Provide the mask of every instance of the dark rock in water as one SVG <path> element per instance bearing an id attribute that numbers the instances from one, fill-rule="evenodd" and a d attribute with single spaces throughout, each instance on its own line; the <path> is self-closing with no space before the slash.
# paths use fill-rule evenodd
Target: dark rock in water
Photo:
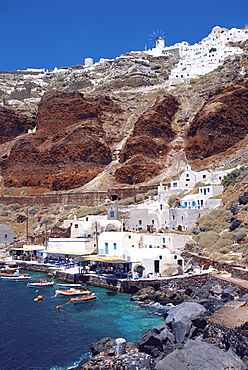
<path id="1" fill-rule="evenodd" d="M 246 205 L 248 202 L 248 192 L 244 192 L 238 199 L 239 203 L 243 205 Z"/>
<path id="2" fill-rule="evenodd" d="M 109 291 L 105 293 L 110 296 L 114 296 L 118 293 L 114 291 Z"/>
<path id="3" fill-rule="evenodd" d="M 91 351 L 93 356 L 94 356 L 108 349 L 116 348 L 115 347 L 115 339 L 109 338 L 111 337 L 105 337 L 107 338 L 102 338 L 99 342 L 95 342 L 91 343 L 90 348 Z"/>
<path id="4" fill-rule="evenodd" d="M 140 351 L 147 353 L 155 357 L 157 357 L 159 354 L 163 349 L 163 345 L 161 340 L 159 336 L 156 332 L 156 331 L 152 329 L 147 329 L 141 336 L 138 341 L 138 347 Z"/>
<path id="5" fill-rule="evenodd" d="M 167 324 L 177 321 L 180 321 L 185 316 L 191 320 L 191 321 L 197 319 L 197 318 L 202 316 L 207 311 L 203 305 L 193 302 L 183 302 L 177 306 L 170 309 L 167 316 L 166 321 Z"/>
<path id="6" fill-rule="evenodd" d="M 155 293 L 155 291 L 154 287 L 150 286 L 143 288 L 139 290 L 134 294 L 132 295 L 131 300 L 132 301 L 140 301 L 153 300 L 153 297 Z"/>
<path id="7" fill-rule="evenodd" d="M 193 370 L 222 370 L 226 369 L 245 370 L 246 366 L 242 360 L 237 357 L 234 353 L 230 352 L 226 352 L 213 345 L 200 341 L 199 340 L 195 341 L 189 340 L 182 349 L 176 350 L 169 354 L 163 359 L 155 364 L 155 370 L 186 370 L 184 369 Z"/>

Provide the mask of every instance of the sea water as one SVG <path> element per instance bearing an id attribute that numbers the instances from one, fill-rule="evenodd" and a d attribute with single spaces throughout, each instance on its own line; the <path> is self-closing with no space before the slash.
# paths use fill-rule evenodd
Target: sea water
<path id="1" fill-rule="evenodd" d="M 70 298 L 63 296 L 55 296 L 56 280 L 53 287 L 39 288 L 27 288 L 27 281 L 21 282 L 0 281 L 0 370 L 37 370 L 66 369 L 81 360 L 90 350 L 90 344 L 106 337 L 116 338 L 122 337 L 131 342 L 137 342 L 139 337 L 146 329 L 155 327 L 163 322 L 162 316 L 158 316 L 150 307 L 144 308 L 130 301 L 130 295 L 122 293 L 114 295 L 108 295 L 105 289 L 94 287 L 88 288 L 97 295 L 98 299 L 78 305 L 66 304 Z M 47 277 L 42 273 L 31 273 L 33 280 Z M 39 301 L 33 300 L 40 294 L 44 297 Z M 63 306 L 57 310 L 56 306 Z"/>

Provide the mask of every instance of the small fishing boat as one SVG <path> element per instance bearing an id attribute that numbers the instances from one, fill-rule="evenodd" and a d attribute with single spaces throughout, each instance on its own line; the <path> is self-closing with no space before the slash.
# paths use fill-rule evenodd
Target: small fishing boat
<path id="1" fill-rule="evenodd" d="M 76 288 L 80 289 L 84 287 L 86 285 L 82 284 L 78 284 L 66 283 L 59 283 L 55 286 L 62 288 Z"/>
<path id="2" fill-rule="evenodd" d="M 4 281 L 25 281 L 30 279 L 32 278 L 28 275 L 19 275 L 14 276 L 0 276 L 0 278 Z"/>
<path id="3" fill-rule="evenodd" d="M 59 289 L 55 290 L 55 294 L 66 295 L 66 296 L 83 295 L 88 295 L 92 293 L 89 290 L 85 289 L 79 289 L 72 288 L 65 290 Z"/>
<path id="4" fill-rule="evenodd" d="M 91 295 L 83 296 L 72 298 L 69 300 L 74 304 L 80 304 L 86 302 L 91 301 L 97 298 L 95 294 L 93 292 Z"/>
<path id="5" fill-rule="evenodd" d="M 0 276 L 12 277 L 15 276 L 29 276 L 29 274 L 27 273 L 19 273 L 19 269 L 18 271 L 17 269 L 15 273 L 1 273 L 0 271 Z"/>
<path id="6" fill-rule="evenodd" d="M 26 285 L 29 287 L 39 288 L 38 287 L 40 288 L 43 287 L 52 286 L 54 283 L 54 281 L 48 281 L 45 279 L 40 279 L 39 281 L 35 282 L 31 282 Z"/>

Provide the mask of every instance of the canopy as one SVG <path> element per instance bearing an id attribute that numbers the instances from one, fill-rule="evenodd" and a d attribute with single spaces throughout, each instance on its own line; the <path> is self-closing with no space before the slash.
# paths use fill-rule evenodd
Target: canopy
<path id="1" fill-rule="evenodd" d="M 11 248 L 11 250 L 16 251 L 43 251 L 41 252 L 45 251 L 43 246 L 43 248 L 40 246 L 36 246 L 38 247 L 23 247 L 15 248 Z"/>
<path id="2" fill-rule="evenodd" d="M 66 255 L 73 255 L 80 256 L 89 255 L 93 253 L 91 252 L 80 252 L 66 251 L 50 250 L 44 250 L 41 252 L 49 254 Z"/>
<path id="3" fill-rule="evenodd" d="M 102 262 L 111 263 L 130 263 L 130 261 L 128 261 L 117 256 L 104 256 L 94 255 L 96 256 L 86 257 L 84 258 L 85 260 L 90 261 Z"/>

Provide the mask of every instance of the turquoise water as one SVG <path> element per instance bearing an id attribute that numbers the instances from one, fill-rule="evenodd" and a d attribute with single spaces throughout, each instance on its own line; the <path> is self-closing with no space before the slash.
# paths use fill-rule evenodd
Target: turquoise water
<path id="1" fill-rule="evenodd" d="M 0 281 L 0 328 L 1 332 L 0 347 L 0 370 L 35 370 L 66 369 L 79 361 L 84 355 L 90 351 L 90 343 L 97 341 L 106 336 L 114 338 L 123 337 L 128 341 L 136 342 L 141 334 L 148 328 L 152 328 L 163 322 L 162 317 L 154 314 L 150 308 L 145 309 L 134 303 L 130 303 L 130 295 L 119 293 L 114 296 L 109 296 L 104 288 L 89 287 L 92 292 L 96 293 L 98 299 L 78 305 L 68 304 L 57 310 L 55 306 L 62 305 L 68 301 L 68 297 L 59 296 L 54 297 L 55 287 L 40 288 L 38 294 L 35 288 L 26 288 L 27 282 L 8 282 Z M 30 273 L 34 279 L 44 278 L 45 274 L 35 273 Z M 39 294 L 43 295 L 43 301 L 33 301 Z"/>

